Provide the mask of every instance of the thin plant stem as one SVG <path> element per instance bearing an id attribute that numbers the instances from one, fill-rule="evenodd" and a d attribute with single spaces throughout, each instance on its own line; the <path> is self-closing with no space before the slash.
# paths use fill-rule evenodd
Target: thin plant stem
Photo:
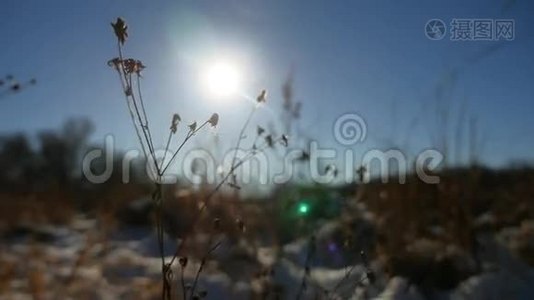
<path id="1" fill-rule="evenodd" d="M 123 57 L 121 44 L 118 42 L 119 59 L 120 61 L 118 72 L 125 96 L 126 102 L 129 110 L 130 116 L 143 151 L 145 159 L 149 160 L 149 156 L 153 159 L 154 165 L 157 171 L 158 181 L 162 178 L 161 177 L 155 156 L 152 139 L 148 125 L 148 120 L 142 97 L 139 75 L 138 74 L 137 83 L 138 93 L 142 109 L 143 119 L 137 105 L 135 94 L 132 91 L 132 85 L 131 74 L 127 75 L 123 63 Z M 171 270 L 167 270 L 165 262 L 163 248 L 164 250 L 164 235 L 162 223 L 162 192 L 160 184 L 156 184 L 156 190 L 151 199 L 156 203 L 158 217 L 156 221 L 157 233 L 159 250 L 161 259 L 163 287 L 162 292 L 162 299 L 170 299 L 170 285 L 167 279 L 167 273 Z M 135 120 L 135 115 L 136 115 L 145 139 L 144 143 Z M 146 153 L 145 142 L 150 155 Z M 132 103 L 134 108 L 132 110 Z"/>
<path id="2" fill-rule="evenodd" d="M 169 131 L 168 139 L 167 140 L 165 149 L 163 157 L 161 163 L 160 169 L 162 169 L 164 165 L 165 160 L 170 144 L 172 139 L 173 133 L 172 131 Z M 163 175 L 165 174 L 160 174 Z"/>
<path id="3" fill-rule="evenodd" d="M 362 283 L 367 279 L 367 276 L 363 276 L 362 278 L 353 284 L 353 286 L 357 286 Z M 328 293 L 330 294 L 330 295 L 328 299 L 335 299 L 333 298 L 335 295 L 335 291 L 340 287 L 336 287 L 335 289 Z M 341 279 L 344 280 L 349 277 L 345 277 Z M 339 282 L 338 283 L 339 285 Z"/>
<path id="4" fill-rule="evenodd" d="M 334 296 L 337 290 L 339 289 L 343 282 L 349 278 L 356 266 L 357 265 L 352 265 L 347 271 L 346 269 L 345 275 L 341 278 L 330 292 L 329 291 L 330 296 L 329 298 Z"/>
<path id="5" fill-rule="evenodd" d="M 125 98 L 126 104 L 128 108 L 131 120 L 135 130 L 145 158 L 147 158 L 147 155 L 144 144 L 137 125 L 135 121 L 135 117 L 129 99 L 128 95 L 126 94 L 127 88 L 126 73 L 122 64 L 123 58 L 122 49 L 119 41 L 117 42 L 118 48 L 120 64 L 118 65 L 117 70 Z"/>
<path id="6" fill-rule="evenodd" d="M 155 149 L 153 143 L 152 135 L 151 134 L 147 115 L 142 94 L 141 83 L 141 79 L 140 81 L 141 76 L 137 73 L 136 75 L 137 87 L 139 98 L 141 109 L 145 122 L 144 127 L 145 125 L 148 135 L 149 139 L 151 143 L 151 146 L 153 150 Z"/>
<path id="7" fill-rule="evenodd" d="M 185 267 L 183 265 L 181 268 L 180 280 L 182 289 L 182 294 L 183 300 L 186 300 L 186 290 L 184 278 L 184 271 Z"/>
<path id="8" fill-rule="evenodd" d="M 133 105 L 136 112 L 137 117 L 141 127 L 147 144 L 155 167 L 157 172 L 157 174 L 161 174 L 158 167 L 157 160 L 155 156 L 155 152 L 153 146 L 153 144 L 149 136 L 148 130 L 145 126 L 143 121 L 137 104 L 137 100 L 134 93 L 132 91 L 131 96 Z M 131 73 L 128 77 L 128 81 L 131 90 L 132 84 Z"/>
<path id="9" fill-rule="evenodd" d="M 207 207 L 211 199 L 219 190 L 232 174 L 238 168 L 249 159 L 255 156 L 255 154 L 263 151 L 269 146 L 266 142 L 262 147 L 256 150 L 250 152 L 242 159 L 236 164 L 230 170 L 213 189 L 206 197 L 198 211 L 195 215 L 194 218 L 186 232 L 190 234 L 192 229 L 194 228 L 199 220 L 203 212 Z M 178 246 L 174 254 L 169 263 L 171 266 L 178 256 L 180 252 L 186 243 L 189 235 L 185 235 L 182 241 Z M 278 139 L 272 142 L 274 143 L 282 139 Z"/>
<path id="10" fill-rule="evenodd" d="M 197 286 L 200 275 L 210 255 L 221 245 L 221 241 L 220 241 L 210 248 L 201 260 L 201 263 L 198 270 L 197 270 L 190 294 L 190 295 L 191 300 L 193 296 Z M 211 244 L 212 236 L 210 236 L 210 240 L 208 244 L 208 246 Z"/>
<path id="11" fill-rule="evenodd" d="M 315 239 L 313 234 L 308 243 L 308 249 L 305 260 L 304 265 L 304 273 L 298 292 L 296 296 L 296 300 L 302 299 L 301 298 L 307 286 L 307 280 L 309 276 L 310 264 L 312 258 L 315 253 Z"/>
<path id="12" fill-rule="evenodd" d="M 234 155 L 232 159 L 232 163 L 231 167 L 233 167 L 235 163 L 237 157 L 237 153 L 239 149 L 239 147 L 243 138 L 244 133 L 254 114 L 258 106 L 259 105 L 254 105 L 253 109 L 252 109 L 247 118 L 245 122 L 240 131 L 236 145 Z"/>
<path id="13" fill-rule="evenodd" d="M 163 175 L 171 164 L 172 162 L 179 152 L 190 138 L 193 136 L 209 122 L 207 121 L 205 121 L 202 125 L 194 130 L 195 131 L 190 130 L 184 140 L 175 151 L 167 164 L 160 172 L 161 175 Z"/>
<path id="14" fill-rule="evenodd" d="M 152 141 L 149 137 L 147 133 L 148 128 L 142 120 L 137 105 L 135 95 L 132 90 L 132 86 L 131 73 L 129 76 L 125 71 L 123 63 L 123 59 L 122 46 L 118 40 L 118 48 L 120 64 L 119 63 L 120 68 L 119 73 L 121 84 L 122 85 L 126 100 L 130 113 L 131 118 L 134 126 L 145 157 L 148 161 L 148 157 L 143 141 L 139 132 L 139 129 L 135 121 L 135 117 L 132 109 L 131 104 L 133 104 L 137 118 L 145 139 L 146 144 L 156 166 L 156 170 L 158 168 L 157 163 L 154 152 Z M 148 125 L 148 122 L 145 118 L 145 121 Z M 131 97 L 131 103 L 129 102 Z M 140 90 L 139 84 L 138 89 Z M 125 93 L 128 91 L 130 93 Z"/>
<path id="15" fill-rule="evenodd" d="M 148 157 L 147 152 L 140 133 L 139 130 L 139 129 L 136 123 L 134 113 L 129 100 L 127 96 L 125 98 L 127 107 L 129 112 L 130 118 L 134 127 L 135 132 L 139 142 L 141 146 L 142 151 L 145 158 L 146 159 L 148 160 Z"/>

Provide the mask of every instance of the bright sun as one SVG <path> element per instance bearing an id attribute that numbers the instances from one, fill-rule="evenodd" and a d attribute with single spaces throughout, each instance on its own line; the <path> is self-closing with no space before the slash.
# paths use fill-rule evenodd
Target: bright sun
<path id="1" fill-rule="evenodd" d="M 227 100 L 231 99 L 235 97 L 238 91 L 240 82 L 240 75 L 238 70 L 236 66 L 228 62 L 219 61 L 214 63 L 206 70 L 205 77 L 205 82 L 207 86 L 208 91 L 210 95 L 218 100 Z"/>

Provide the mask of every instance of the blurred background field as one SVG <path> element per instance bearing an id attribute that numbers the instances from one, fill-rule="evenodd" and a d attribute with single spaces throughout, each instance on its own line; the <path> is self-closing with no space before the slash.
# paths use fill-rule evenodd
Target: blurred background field
<path id="1" fill-rule="evenodd" d="M 220 220 L 219 238 L 223 242 L 210 259 L 200 281 L 200 288 L 208 292 L 207 299 L 293 298 L 298 289 L 306 264 L 310 237 L 314 235 L 316 248 L 309 265 L 311 277 L 306 296 L 311 297 L 342 282 L 336 292 L 340 298 L 398 297 L 412 299 L 443 297 L 488 299 L 496 295 L 500 298 L 527 299 L 532 293 L 534 238 L 533 201 L 534 169 L 519 166 L 496 171 L 479 166 L 442 170 L 440 184 L 430 185 L 411 175 L 405 184 L 375 181 L 337 186 L 311 184 L 287 184 L 277 187 L 267 196 L 261 198 L 239 197 L 231 190 L 226 190 L 215 197 L 208 213 L 204 214 L 187 246 L 190 262 L 185 270 L 185 278 L 192 281 L 216 219 Z M 77 299 L 158 299 L 161 287 L 157 239 L 153 228 L 154 210 L 150 194 L 152 186 L 141 176 L 127 185 L 116 179 L 96 186 L 77 176 L 72 176 L 78 151 L 87 148 L 82 137 L 90 126 L 86 120 L 72 120 L 65 128 L 79 128 L 68 133 L 63 129 L 41 134 L 40 144 L 33 148 L 22 134 L 2 138 L 1 236 L 1 294 L 3 299 L 55 299 L 63 297 Z M 165 205 L 166 255 L 171 256 L 205 193 L 210 190 L 209 186 L 196 187 L 178 184 L 165 186 Z M 367 279 L 358 283 L 366 271 L 360 256 L 360 250 L 368 254 L 375 279 L 371 282 Z M 245 224 L 243 233 L 235 224 L 236 218 L 242 218 Z M 342 280 L 352 266 L 356 266 L 346 280 Z M 181 272 L 176 266 L 175 276 Z"/>

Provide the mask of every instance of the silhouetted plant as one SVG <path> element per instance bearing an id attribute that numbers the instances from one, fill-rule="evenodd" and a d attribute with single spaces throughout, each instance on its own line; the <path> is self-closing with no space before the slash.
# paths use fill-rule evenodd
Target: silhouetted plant
<path id="1" fill-rule="evenodd" d="M 3 78 L 0 78 L 0 100 L 1 100 L 6 97 L 13 94 L 18 93 L 22 90 L 37 83 L 36 79 L 32 78 L 26 82 L 22 83 L 15 79 L 13 75 L 7 75 Z"/>
<path id="2" fill-rule="evenodd" d="M 151 195 L 156 207 L 156 223 L 159 249 L 161 260 L 162 282 L 163 280 L 162 299 L 171 299 L 172 265 L 177 259 L 188 238 L 192 233 L 202 214 L 208 207 L 210 200 L 229 179 L 228 185 L 239 190 L 236 180 L 235 170 L 258 153 L 279 143 L 287 147 L 288 139 L 285 135 L 275 138 L 271 135 L 264 135 L 264 130 L 259 130 L 252 146 L 246 152 L 245 156 L 238 160 L 237 153 L 244 137 L 244 133 L 257 109 L 267 101 L 267 90 L 262 90 L 256 99 L 257 100 L 245 122 L 239 134 L 234 156 L 229 170 L 224 174 L 219 182 L 201 203 L 200 207 L 171 259 L 167 262 L 164 255 L 164 230 L 162 220 L 163 200 L 161 180 L 185 144 L 198 132 L 208 124 L 213 127 L 217 126 L 219 121 L 219 115 L 214 113 L 199 126 L 196 121 L 188 125 L 188 132 L 166 163 L 166 154 L 159 165 L 155 152 L 153 140 L 142 94 L 141 81 L 141 71 L 146 67 L 140 60 L 123 57 L 123 47 L 128 37 L 128 27 L 123 19 L 117 18 L 116 22 L 111 24 L 117 39 L 118 56 L 108 61 L 108 65 L 114 68 L 118 74 L 124 94 L 130 117 L 145 158 L 155 170 L 155 190 Z M 188 263 L 188 256 L 183 256 L 178 259 L 181 269 L 180 280 L 183 292 L 182 297 L 186 300 L 188 290 L 190 299 L 204 298 L 206 291 L 196 292 L 196 289 L 200 275 L 209 256 L 221 245 L 221 240 L 212 245 L 213 234 L 210 234 L 209 247 L 202 259 L 192 286 L 186 285 L 183 272 Z M 165 153 L 169 151 L 172 140 L 178 129 L 181 119 L 180 114 L 173 114 L 165 149 Z M 235 222 L 241 231 L 245 229 L 243 220 L 239 219 Z M 257 139 L 264 137 L 264 143 L 257 146 Z"/>
<path id="3" fill-rule="evenodd" d="M 360 277 L 362 278 L 350 285 L 355 287 L 361 284 L 367 279 L 370 284 L 374 284 L 376 278 L 374 273 L 370 267 L 368 258 L 364 251 L 360 251 L 360 256 L 363 264 L 366 270 L 364 276 Z M 329 295 L 329 299 L 335 296 L 337 291 L 341 286 L 344 283 L 348 280 L 353 272 L 357 265 L 353 265 L 345 270 L 345 274 L 335 285 L 331 291 L 325 290 L 326 294 Z"/>
<path id="4" fill-rule="evenodd" d="M 308 279 L 310 275 L 311 267 L 311 263 L 316 251 L 316 240 L 315 235 L 312 235 L 309 240 L 308 245 L 307 252 L 304 264 L 304 273 L 296 296 L 296 300 L 302 299 L 301 298 L 303 294 L 306 290 L 308 285 Z"/>

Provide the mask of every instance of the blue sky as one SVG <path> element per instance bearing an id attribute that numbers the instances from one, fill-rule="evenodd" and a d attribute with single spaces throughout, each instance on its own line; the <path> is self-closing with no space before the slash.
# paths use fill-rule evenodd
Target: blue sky
<path id="1" fill-rule="evenodd" d="M 0 6 L 0 74 L 12 74 L 21 79 L 36 77 L 38 84 L 0 102 L 0 134 L 23 131 L 31 135 L 42 129 L 57 128 L 69 117 L 86 116 L 97 125 L 92 140 L 101 142 L 105 134 L 113 134 L 119 146 L 126 149 L 137 146 L 116 75 L 105 63 L 116 54 L 116 44 L 109 23 L 120 15 L 128 22 L 130 37 L 126 46 L 126 55 L 141 59 L 147 67 L 144 76 L 145 96 L 156 142 L 162 144 L 173 112 L 178 112 L 186 121 L 207 119 L 213 111 L 221 115 L 219 136 L 229 144 L 233 142 L 244 115 L 249 109 L 247 102 L 218 103 L 206 98 L 199 80 L 199 69 L 214 58 L 232 56 L 240 62 L 245 79 L 241 88 L 243 93 L 254 97 L 262 87 L 270 91 L 269 108 L 258 118 L 261 124 L 275 117 L 281 106 L 280 88 L 290 70 L 294 71 L 295 98 L 303 103 L 301 126 L 324 147 L 343 148 L 333 138 L 332 127 L 337 117 L 348 112 L 357 112 L 367 121 L 368 133 L 366 142 L 354 146 L 354 151 L 405 145 L 412 153 L 431 146 L 438 130 L 435 118 L 436 88 L 447 80 L 449 74 L 456 74 L 456 81 L 446 89 L 450 94 L 444 106 L 450 108 L 452 133 L 459 110 L 476 119 L 483 144 L 480 157 L 487 164 L 500 167 L 513 160 L 533 161 L 534 140 L 530 131 L 534 126 L 534 63 L 533 2 L 519 0 L 463 1 L 277 1 L 20 1 L 4 0 Z M 449 40 L 431 41 L 424 34 L 424 23 L 433 18 L 443 19 L 448 24 L 454 18 L 515 19 L 515 40 L 507 42 L 454 42 Z"/>

